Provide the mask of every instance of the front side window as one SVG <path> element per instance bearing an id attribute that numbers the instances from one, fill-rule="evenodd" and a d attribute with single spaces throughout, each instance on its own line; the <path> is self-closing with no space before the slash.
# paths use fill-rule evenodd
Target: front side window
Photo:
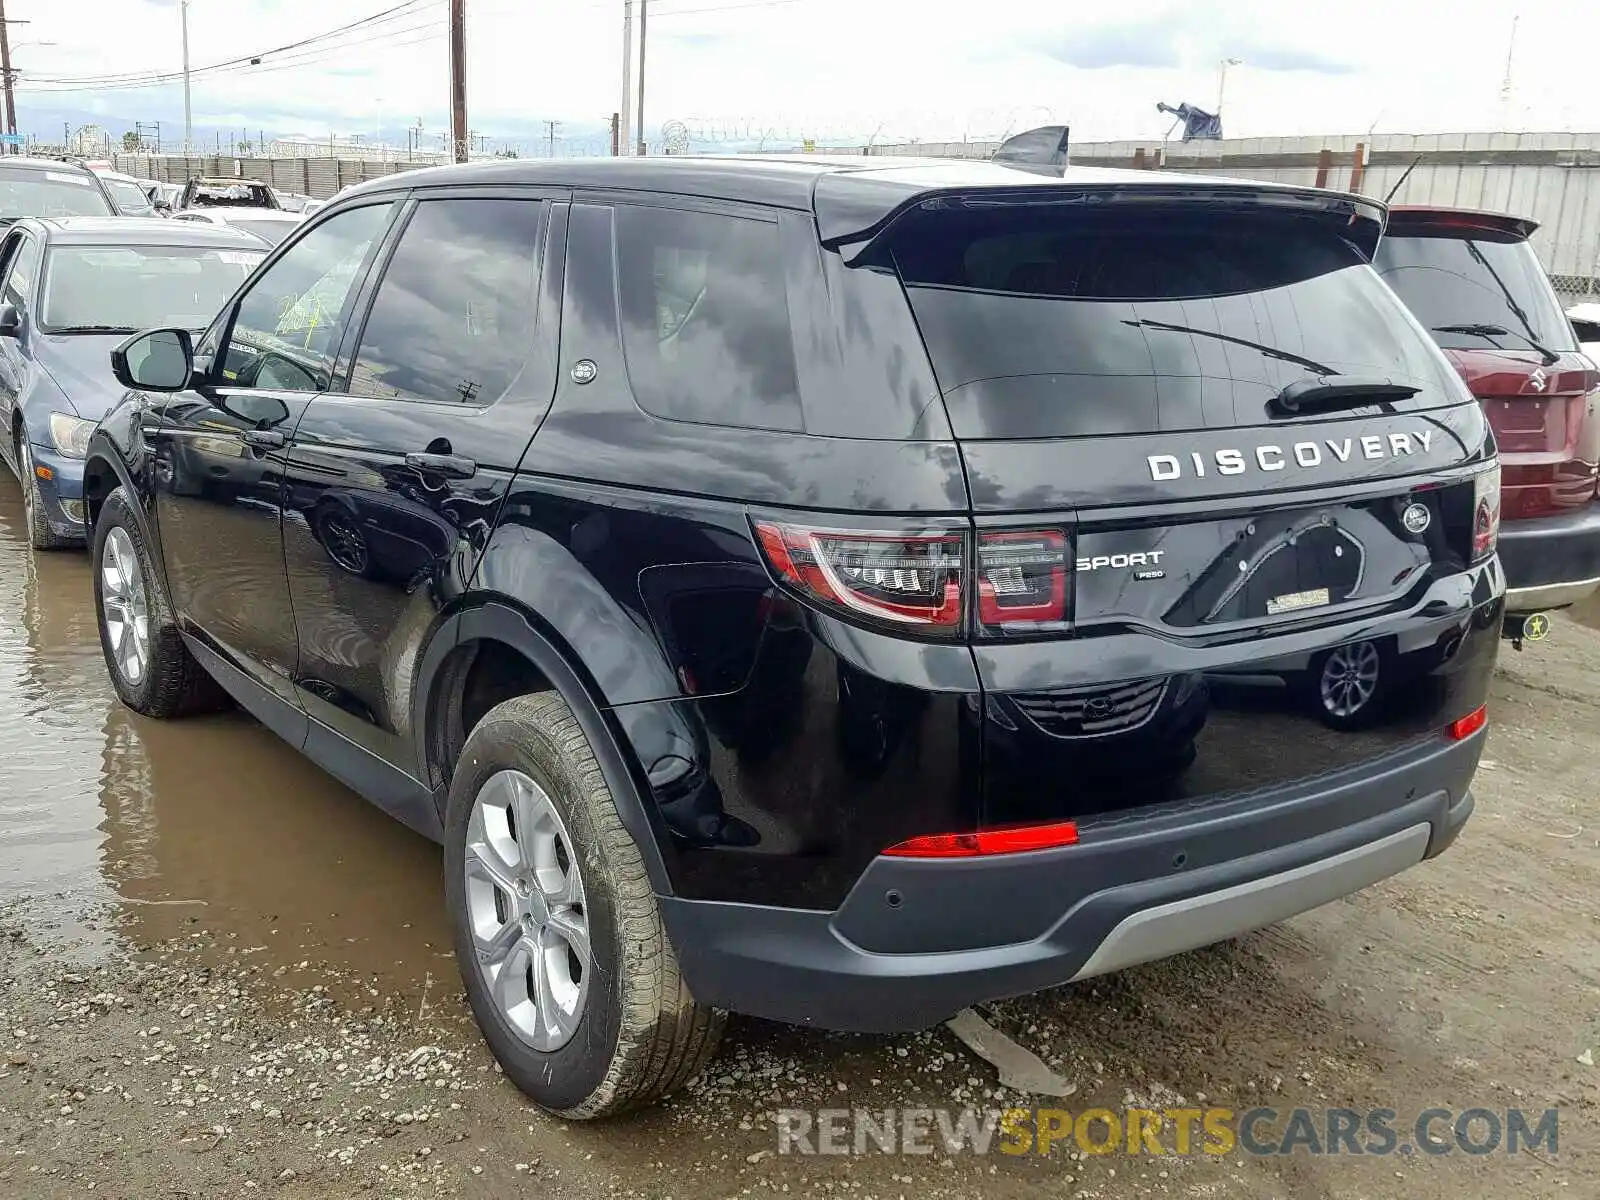
<path id="1" fill-rule="evenodd" d="M 393 205 L 378 204 L 345 211 L 307 232 L 255 281 L 238 305 L 222 367 L 222 384 L 295 391 L 324 391 L 330 387 L 334 357 L 356 279 L 372 247 L 387 227 Z"/>
<path id="2" fill-rule="evenodd" d="M 4 301 L 20 307 L 26 304 L 38 267 L 40 254 L 38 241 L 29 235 L 18 234 L 18 243 L 13 250 L 7 271 L 4 289 Z"/>
<path id="3" fill-rule="evenodd" d="M 523 367 L 532 347 L 542 200 L 451 199 L 421 202 L 407 226 L 379 286 L 357 350 L 349 390 L 352 395 L 385 399 L 427 400 L 478 405 L 490 404 L 504 394 Z"/>
<path id="4" fill-rule="evenodd" d="M 41 323 L 47 332 L 130 332 L 150 328 L 204 329 L 263 256 L 263 252 L 203 247 L 146 245 L 142 246 L 56 246 L 46 258 Z"/>
<path id="5" fill-rule="evenodd" d="M 76 171 L 7 167 L 0 164 L 0 218 L 26 217 L 117 216 L 91 175 Z"/>
<path id="6" fill-rule="evenodd" d="M 800 430 L 803 426 L 778 227 L 774 221 L 704 212 L 626 205 L 616 209 L 617 265 L 624 351 L 634 397 L 643 410 L 667 419 L 746 428 Z"/>

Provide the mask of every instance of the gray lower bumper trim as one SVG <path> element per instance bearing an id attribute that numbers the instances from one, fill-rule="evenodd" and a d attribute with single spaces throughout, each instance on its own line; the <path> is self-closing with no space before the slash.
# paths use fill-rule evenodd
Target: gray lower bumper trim
<path id="1" fill-rule="evenodd" d="M 1136 912 L 1118 923 L 1072 979 L 1080 980 L 1218 942 L 1279 921 L 1351 893 L 1400 872 L 1422 860 L 1429 842 L 1432 827 L 1424 822 L 1334 856 L 1278 874 Z"/>
<path id="2" fill-rule="evenodd" d="M 1506 596 L 1506 611 L 1513 613 L 1525 613 L 1566 606 L 1579 602 L 1600 589 L 1600 577 L 1576 581 L 1509 589 Z"/>

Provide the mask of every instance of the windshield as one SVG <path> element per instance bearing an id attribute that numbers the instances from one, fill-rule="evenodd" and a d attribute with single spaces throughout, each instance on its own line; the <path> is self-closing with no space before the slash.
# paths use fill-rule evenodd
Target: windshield
<path id="1" fill-rule="evenodd" d="M 89 175 L 75 172 L 0 167 L 0 218 L 35 216 L 48 217 L 117 215 Z"/>
<path id="2" fill-rule="evenodd" d="M 129 181 L 101 178 L 120 211 L 125 215 L 147 214 L 152 210 L 148 196 L 135 184 Z"/>
<path id="3" fill-rule="evenodd" d="M 1380 244 L 1374 266 L 1441 346 L 1454 349 L 1484 349 L 1497 345 L 1510 350 L 1530 350 L 1529 339 L 1554 351 L 1576 350 L 1574 334 L 1528 241 L 1477 231 L 1470 238 L 1458 230 L 1385 236 Z"/>
<path id="4" fill-rule="evenodd" d="M 45 270 L 42 327 L 48 332 L 137 330 L 158 327 L 205 328 L 264 254 L 253 250 L 154 246 L 58 246 L 50 251 Z"/>
<path id="5" fill-rule="evenodd" d="M 1357 251 L 1328 219 L 1241 205 L 1196 208 L 1129 201 L 1090 207 L 1040 204 L 949 204 L 908 214 L 889 234 L 889 250 L 922 331 L 957 436 L 971 438 L 1090 436 L 1258 425 L 1268 420 L 1267 404 L 1289 384 L 1324 374 L 1357 376 L 1415 386 L 1415 398 L 1385 402 L 1408 411 L 1463 401 L 1465 393 L 1451 368 Z"/>

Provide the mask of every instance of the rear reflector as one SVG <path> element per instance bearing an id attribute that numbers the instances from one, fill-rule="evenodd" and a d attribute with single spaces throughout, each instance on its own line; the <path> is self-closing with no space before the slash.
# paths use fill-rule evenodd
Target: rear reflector
<path id="1" fill-rule="evenodd" d="M 1075 822 L 1068 822 L 998 828 L 971 833 L 928 835 L 911 838 L 883 850 L 885 856 L 920 858 L 950 858 L 1005 854 L 1051 848 L 1076 844 L 1079 838 Z"/>
<path id="2" fill-rule="evenodd" d="M 1483 729 L 1487 723 L 1487 717 L 1486 706 L 1481 706 L 1469 714 L 1455 721 L 1447 729 L 1447 733 L 1450 739 L 1456 741 L 1464 740 Z"/>

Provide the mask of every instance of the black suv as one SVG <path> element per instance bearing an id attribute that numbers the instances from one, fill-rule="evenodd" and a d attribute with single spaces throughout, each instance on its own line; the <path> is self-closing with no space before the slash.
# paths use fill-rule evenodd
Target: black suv
<path id="1" fill-rule="evenodd" d="M 1068 168 L 1048 176 L 995 164 L 669 159 L 477 164 L 397 175 L 346 191 L 269 257 L 195 345 L 182 329 L 130 338 L 112 357 L 130 398 L 94 434 L 85 479 L 104 652 L 119 695 L 140 713 L 177 716 L 232 698 L 351 787 L 445 847 L 445 891 L 471 1006 L 506 1073 L 544 1107 L 587 1118 L 654 1100 L 702 1067 L 726 1009 L 835 1030 L 923 1028 L 973 1003 L 1045 988 L 1222 939 L 1349 893 L 1445 849 L 1467 819 L 1503 605 L 1495 450 L 1480 405 L 1369 265 L 1386 213 L 1370 200 L 1307 189 Z"/>

